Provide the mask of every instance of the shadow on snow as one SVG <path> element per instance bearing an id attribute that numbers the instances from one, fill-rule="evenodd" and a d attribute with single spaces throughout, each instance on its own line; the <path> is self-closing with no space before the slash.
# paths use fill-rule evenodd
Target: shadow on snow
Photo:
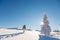
<path id="1" fill-rule="evenodd" d="M 19 32 L 19 33 L 7 34 L 0 35 L 0 39 L 5 38 L 16 36 L 20 34 L 23 34 L 23 32 Z"/>
<path id="2" fill-rule="evenodd" d="M 60 39 L 56 38 L 49 37 L 47 36 L 39 35 L 39 40 L 60 40 Z"/>

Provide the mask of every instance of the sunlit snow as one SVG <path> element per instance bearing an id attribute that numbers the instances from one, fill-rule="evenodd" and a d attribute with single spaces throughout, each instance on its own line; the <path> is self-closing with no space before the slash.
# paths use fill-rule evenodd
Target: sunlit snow
<path id="1" fill-rule="evenodd" d="M 59 40 L 60 39 L 60 35 L 56 34 L 58 33 L 51 32 L 51 35 L 53 36 L 47 37 L 42 35 L 42 33 L 41 35 L 39 31 L 31 30 L 32 31 L 26 30 L 24 34 L 23 31 L 24 30 L 15 30 L 2 28 L 0 30 L 0 40 L 47 40 L 45 39 L 49 40 L 47 39 L 52 40 Z"/>

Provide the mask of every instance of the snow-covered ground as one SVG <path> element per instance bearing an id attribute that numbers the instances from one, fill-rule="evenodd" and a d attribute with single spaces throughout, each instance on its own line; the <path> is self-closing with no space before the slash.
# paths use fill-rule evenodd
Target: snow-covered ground
<path id="1" fill-rule="evenodd" d="M 40 36 L 41 35 L 39 31 L 31 30 L 31 31 L 26 30 L 25 33 L 23 33 L 23 30 L 11 30 L 11 29 L 0 28 L 0 37 L 1 39 L 0 40 L 45 40 L 45 39 L 41 39 L 41 36 Z M 58 33 L 51 32 L 52 38 L 57 38 L 58 39 L 60 38 L 60 35 L 58 35 Z M 7 36 L 7 37 L 4 37 L 4 36 Z M 3 36 L 2 36 L 3 35 Z M 7 36 L 8 35 L 8 36 Z"/>
<path id="2" fill-rule="evenodd" d="M 52 37 L 60 39 L 60 32 L 51 32 Z"/>

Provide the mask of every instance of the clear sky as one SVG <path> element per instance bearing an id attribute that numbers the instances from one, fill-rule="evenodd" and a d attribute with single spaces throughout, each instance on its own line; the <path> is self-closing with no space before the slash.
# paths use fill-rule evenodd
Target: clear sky
<path id="1" fill-rule="evenodd" d="M 46 8 L 46 13 L 48 17 L 48 19 L 50 23 L 51 28 L 52 30 L 59 29 L 60 29 L 60 0 L 0 0 L 0 27 L 8 28 L 15 27 L 22 28 L 22 27 L 24 24 L 28 27 L 26 28 L 35 29 L 40 29 L 41 28 L 40 24 L 43 14 L 43 13 Z"/>

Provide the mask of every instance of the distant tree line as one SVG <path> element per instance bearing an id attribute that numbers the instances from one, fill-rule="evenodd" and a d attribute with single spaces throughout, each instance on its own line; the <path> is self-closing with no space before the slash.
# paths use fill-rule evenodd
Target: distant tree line
<path id="1" fill-rule="evenodd" d="M 60 30 L 55 30 L 52 32 L 60 32 Z"/>

